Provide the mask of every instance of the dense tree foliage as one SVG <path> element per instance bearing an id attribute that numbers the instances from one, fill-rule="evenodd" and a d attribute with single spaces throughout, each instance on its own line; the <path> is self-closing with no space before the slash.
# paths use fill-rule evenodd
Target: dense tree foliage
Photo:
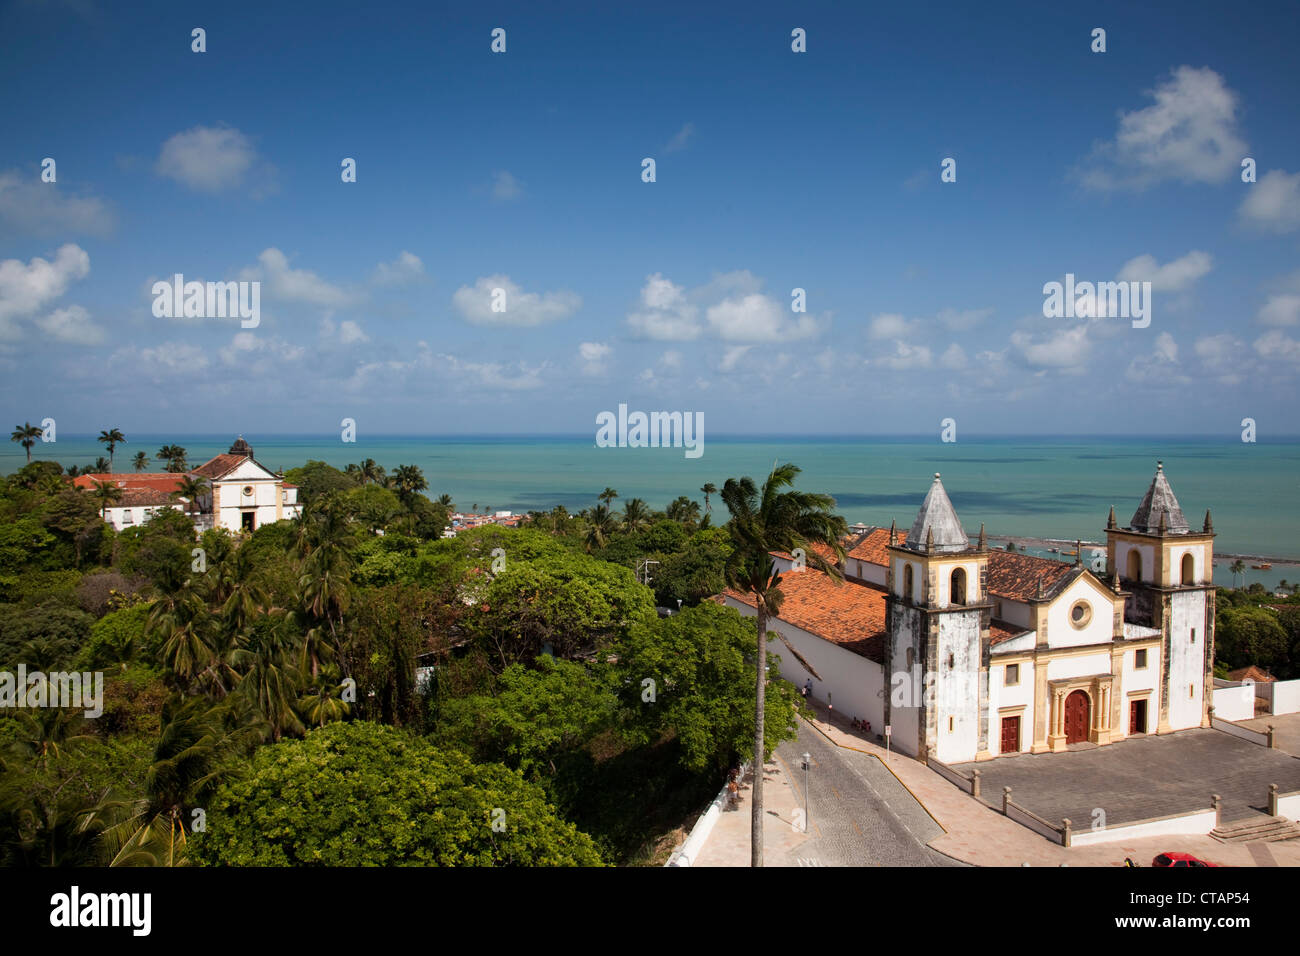
<path id="1" fill-rule="evenodd" d="M 475 764 L 459 752 L 442 750 L 416 735 L 378 724 L 359 722 L 313 730 L 304 739 L 262 748 L 255 755 L 247 775 L 221 789 L 211 802 L 206 831 L 197 837 L 193 853 L 198 862 L 221 865 L 532 866 L 600 865 L 600 857 L 590 838 L 559 817 L 539 787 L 528 783 L 516 772 L 495 764 Z"/>
<path id="2" fill-rule="evenodd" d="M 0 481 L 0 667 L 103 672 L 103 715 L 51 708 L 0 714 L 0 861 L 33 865 L 335 862 L 531 864 L 662 861 L 657 842 L 709 799 L 727 766 L 749 757 L 743 743 L 753 726 L 753 624 L 702 599 L 719 590 L 731 544 L 696 503 L 680 498 L 660 513 L 609 488 L 601 503 L 576 516 L 558 509 L 511 528 L 489 525 L 444 537 L 452 501 L 430 498 L 418 467 L 382 469 L 369 459 L 342 471 L 315 461 L 285 476 L 300 486 L 302 518 L 264 525 L 252 534 L 210 529 L 196 538 L 191 517 L 170 507 L 117 534 L 100 513 L 110 500 L 78 489 L 54 462 L 35 461 Z M 791 731 L 794 688 L 772 685 L 768 744 Z M 189 468 L 184 449 L 164 445 L 157 458 L 175 472 Z M 488 818 L 498 806 L 506 811 L 506 830 L 493 831 Z M 641 680 L 652 674 L 660 696 L 643 701 Z M 680 604 L 688 612 L 660 618 L 654 607 Z M 322 810 L 320 819 L 306 820 L 299 797 Z"/>

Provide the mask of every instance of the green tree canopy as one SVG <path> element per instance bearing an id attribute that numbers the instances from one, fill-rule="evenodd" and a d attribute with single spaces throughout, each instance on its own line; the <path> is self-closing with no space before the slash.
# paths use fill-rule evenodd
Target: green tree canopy
<path id="1" fill-rule="evenodd" d="M 540 788 L 527 782 L 516 772 L 495 764 L 476 765 L 459 752 L 441 750 L 406 731 L 365 722 L 337 723 L 309 732 L 304 739 L 262 747 L 255 753 L 248 775 L 223 787 L 210 803 L 206 831 L 191 839 L 191 859 L 209 865 L 541 866 L 600 865 L 601 859 L 591 839 L 558 816 Z"/>

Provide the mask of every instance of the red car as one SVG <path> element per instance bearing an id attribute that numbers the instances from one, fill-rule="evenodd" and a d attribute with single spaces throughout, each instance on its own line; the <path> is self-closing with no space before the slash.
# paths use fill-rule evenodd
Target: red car
<path id="1" fill-rule="evenodd" d="M 1154 857 L 1151 866 L 1156 867 L 1217 867 L 1218 865 L 1200 859 L 1190 854 L 1177 852 L 1165 852 Z"/>

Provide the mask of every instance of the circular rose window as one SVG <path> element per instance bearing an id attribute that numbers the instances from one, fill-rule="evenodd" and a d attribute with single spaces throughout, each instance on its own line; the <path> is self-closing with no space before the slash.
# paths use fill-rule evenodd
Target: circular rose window
<path id="1" fill-rule="evenodd" d="M 1089 604 L 1085 601 L 1079 600 L 1070 608 L 1070 620 L 1072 625 L 1076 628 L 1081 629 L 1087 626 L 1091 619 L 1092 614 L 1092 610 Z"/>
<path id="2" fill-rule="evenodd" d="M 244 486 L 241 493 L 245 496 L 251 496 L 253 493 L 253 486 Z"/>

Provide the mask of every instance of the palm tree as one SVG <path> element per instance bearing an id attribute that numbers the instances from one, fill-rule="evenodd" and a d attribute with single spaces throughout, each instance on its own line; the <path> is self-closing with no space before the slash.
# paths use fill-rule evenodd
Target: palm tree
<path id="1" fill-rule="evenodd" d="M 607 486 L 602 493 L 598 494 L 598 500 L 602 501 L 607 507 L 611 504 L 613 500 L 619 496 L 617 491 Z"/>
<path id="2" fill-rule="evenodd" d="M 146 470 L 150 462 L 149 458 L 144 451 L 138 451 L 132 459 L 132 463 L 136 472 L 142 472 Z"/>
<path id="3" fill-rule="evenodd" d="M 91 473 L 103 474 L 107 474 L 111 473 L 112 466 L 110 461 L 101 456 L 96 459 L 90 468 Z"/>
<path id="4" fill-rule="evenodd" d="M 455 509 L 453 497 L 445 493 L 440 495 L 436 503 L 444 507 L 449 512 L 454 512 Z"/>
<path id="5" fill-rule="evenodd" d="M 634 533 L 647 526 L 650 520 L 649 510 L 645 502 L 639 498 L 632 498 L 625 502 L 623 517 L 623 528 L 630 533 Z"/>
<path id="6" fill-rule="evenodd" d="M 102 835 L 110 855 L 109 866 L 138 865 L 161 866 L 184 865 L 188 834 L 193 824 L 188 811 L 204 805 L 215 792 L 218 785 L 256 743 L 262 728 L 234 703 L 215 707 L 201 698 L 191 698 L 164 707 L 161 732 L 145 782 L 145 795 L 136 801 L 115 804 L 121 821 Z"/>
<path id="7" fill-rule="evenodd" d="M 104 481 L 97 481 L 91 495 L 100 503 L 101 517 L 107 521 L 107 508 L 116 502 L 121 500 L 124 492 L 115 483 Z"/>
<path id="8" fill-rule="evenodd" d="M 187 475 L 178 481 L 176 488 L 171 493 L 171 497 L 186 499 L 185 511 L 189 514 L 196 513 L 201 510 L 201 499 L 209 493 L 208 483 L 204 478 Z"/>
<path id="9" fill-rule="evenodd" d="M 101 432 L 97 440 L 102 443 L 106 444 L 110 454 L 110 474 L 112 471 L 115 449 L 118 444 L 126 442 L 125 435 L 117 428 L 115 427 Z"/>
<path id="10" fill-rule="evenodd" d="M 181 446 L 169 444 L 161 447 L 157 455 L 158 459 L 169 462 L 165 470 L 172 473 L 183 473 L 188 471 L 187 452 L 185 448 Z"/>
<path id="11" fill-rule="evenodd" d="M 359 465 L 359 476 L 362 484 L 367 484 L 372 482 L 376 484 L 383 484 L 386 477 L 386 470 L 375 462 L 372 458 L 367 458 Z"/>
<path id="12" fill-rule="evenodd" d="M 717 493 L 718 490 L 715 484 L 708 482 L 703 485 L 700 490 L 704 494 L 705 500 L 705 514 L 711 514 L 710 496 Z"/>
<path id="13" fill-rule="evenodd" d="M 587 520 L 586 549 L 589 553 L 594 547 L 601 548 L 605 546 L 617 527 L 615 518 L 606 505 L 602 504 L 590 510 Z"/>
<path id="14" fill-rule="evenodd" d="M 759 492 L 751 478 L 728 478 L 720 495 L 732 515 L 728 527 L 733 549 L 723 570 L 728 586 L 754 595 L 757 612 L 756 708 L 751 827 L 751 866 L 763 866 L 763 770 L 766 754 L 764 717 L 767 658 L 767 629 L 769 617 L 778 616 L 783 599 L 780 573 L 775 570 L 771 552 L 804 548 L 808 564 L 839 581 L 844 554 L 841 540 L 848 530 L 844 518 L 831 512 L 836 502 L 829 496 L 792 490 L 793 482 L 801 470 L 791 462 L 775 467 Z M 830 562 L 812 547 L 815 543 L 831 546 L 837 563 Z"/>
<path id="15" fill-rule="evenodd" d="M 35 443 L 36 439 L 42 435 L 41 429 L 28 422 L 21 426 L 16 426 L 11 435 L 11 441 L 20 443 L 26 451 L 27 464 L 31 462 L 31 450 Z"/>
<path id="16" fill-rule="evenodd" d="M 1241 559 L 1237 559 L 1230 565 L 1229 569 L 1233 576 L 1235 586 L 1237 576 L 1241 575 L 1244 584 L 1244 573 L 1246 569 L 1246 565 Z"/>
<path id="17" fill-rule="evenodd" d="M 695 522 L 699 517 L 699 504 L 685 496 L 680 496 L 668 505 L 665 515 L 668 519 L 684 524 Z"/>

